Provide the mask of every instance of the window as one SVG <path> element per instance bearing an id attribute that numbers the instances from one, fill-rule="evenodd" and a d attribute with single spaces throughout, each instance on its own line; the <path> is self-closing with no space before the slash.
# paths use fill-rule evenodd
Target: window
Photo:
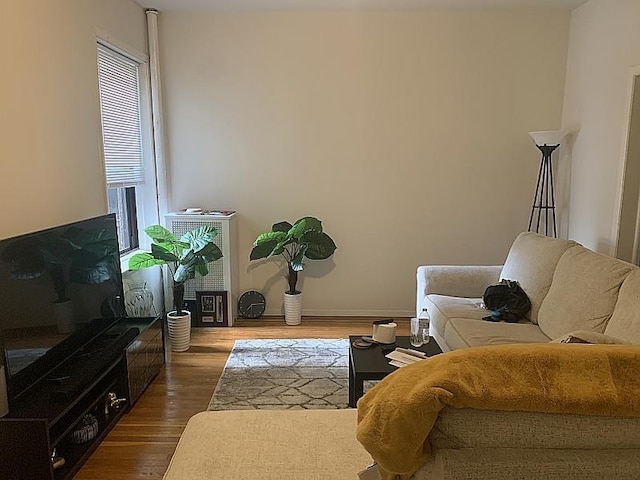
<path id="1" fill-rule="evenodd" d="M 141 106 L 141 63 L 105 45 L 98 43 L 98 71 L 100 106 L 104 159 L 105 166 L 109 212 L 116 213 L 118 228 L 118 236 L 121 254 L 139 247 L 138 222 L 140 200 L 143 196 L 145 180 Z"/>
<path id="2" fill-rule="evenodd" d="M 121 254 L 122 253 L 139 248 L 138 231 L 135 187 L 119 187 L 117 188 L 107 188 L 108 198 L 109 213 L 116 213 L 118 236 Z"/>

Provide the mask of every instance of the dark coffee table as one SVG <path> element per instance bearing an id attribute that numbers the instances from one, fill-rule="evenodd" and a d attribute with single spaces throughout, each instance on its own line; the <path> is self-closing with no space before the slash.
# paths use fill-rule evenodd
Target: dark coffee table
<path id="1" fill-rule="evenodd" d="M 391 365 L 385 355 L 397 347 L 409 348 L 425 352 L 429 357 L 443 352 L 433 337 L 428 343 L 419 348 L 411 347 L 408 336 L 397 336 L 395 344 L 385 345 L 378 344 L 366 349 L 359 349 L 352 346 L 352 342 L 357 339 L 361 338 L 361 336 L 349 336 L 349 406 L 355 408 L 358 400 L 363 394 L 363 384 L 365 380 L 381 380 L 399 368 Z"/>

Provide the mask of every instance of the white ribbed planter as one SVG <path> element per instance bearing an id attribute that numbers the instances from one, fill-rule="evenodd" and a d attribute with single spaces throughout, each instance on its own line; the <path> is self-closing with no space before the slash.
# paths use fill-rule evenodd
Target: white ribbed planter
<path id="1" fill-rule="evenodd" d="M 298 325 L 301 323 L 302 303 L 302 292 L 296 294 L 292 294 L 284 293 L 284 301 L 285 323 L 288 325 Z"/>
<path id="2" fill-rule="evenodd" d="M 169 312 L 167 315 L 168 332 L 171 345 L 171 350 L 174 352 L 184 352 L 188 350 L 190 345 L 191 313 L 187 311 L 183 310 L 187 315 L 176 315 L 176 311 Z"/>

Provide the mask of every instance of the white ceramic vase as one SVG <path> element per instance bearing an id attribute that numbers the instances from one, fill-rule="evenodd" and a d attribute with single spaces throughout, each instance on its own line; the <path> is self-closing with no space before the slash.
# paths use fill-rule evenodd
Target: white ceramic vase
<path id="1" fill-rule="evenodd" d="M 183 309 L 184 315 L 178 315 L 176 311 L 169 312 L 167 315 L 167 320 L 168 330 L 171 347 L 171 352 L 184 352 L 188 350 L 190 345 L 191 313 Z"/>
<path id="2" fill-rule="evenodd" d="M 124 295 L 126 313 L 130 317 L 149 317 L 155 315 L 153 292 L 147 288 L 147 283 L 144 281 L 133 281 L 127 284 L 127 290 Z"/>
<path id="3" fill-rule="evenodd" d="M 298 325 L 301 323 L 302 303 L 302 292 L 295 294 L 284 293 L 284 301 L 285 323 L 288 325 Z"/>

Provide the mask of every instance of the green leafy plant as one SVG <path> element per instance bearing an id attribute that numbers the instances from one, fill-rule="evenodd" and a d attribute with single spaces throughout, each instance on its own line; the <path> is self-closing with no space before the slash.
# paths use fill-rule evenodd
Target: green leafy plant
<path id="1" fill-rule="evenodd" d="M 151 252 L 137 253 L 130 258 L 129 265 L 130 270 L 138 270 L 159 265 L 167 265 L 171 273 L 173 281 L 173 300 L 174 308 L 178 315 L 183 315 L 184 291 L 185 283 L 197 275 L 204 276 L 208 274 L 208 264 L 223 257 L 222 253 L 217 245 L 213 241 L 217 233 L 216 229 L 209 225 L 199 227 L 186 233 L 179 238 L 171 232 L 159 225 L 154 225 L 146 228 L 145 233 L 152 239 Z"/>
<path id="2" fill-rule="evenodd" d="M 255 241 L 250 256 L 250 260 L 255 260 L 277 256 L 281 256 L 286 262 L 288 269 L 287 279 L 289 287 L 288 294 L 300 294 L 297 289 L 298 273 L 304 269 L 304 259 L 321 260 L 329 258 L 337 248 L 331 237 L 323 231 L 321 221 L 313 217 L 304 217 L 292 224 L 286 221 L 282 221 L 273 225 L 271 231 L 260 234 Z"/>

